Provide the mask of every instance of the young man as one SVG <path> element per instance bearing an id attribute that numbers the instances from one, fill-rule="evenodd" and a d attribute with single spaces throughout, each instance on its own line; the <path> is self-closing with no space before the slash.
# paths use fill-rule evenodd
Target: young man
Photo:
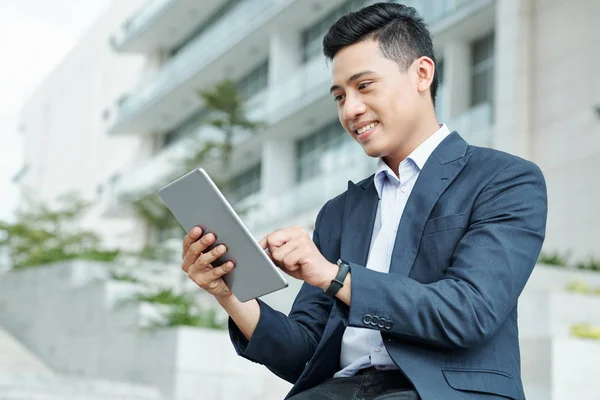
<path id="1" fill-rule="evenodd" d="M 437 83 L 431 36 L 414 9 L 397 4 L 379 3 L 342 17 L 330 29 L 323 42 L 325 55 L 332 60 L 332 95 L 338 105 L 339 121 L 370 157 L 380 158 L 376 173 L 325 204 L 318 215 L 312 241 L 303 229 L 295 227 L 275 231 L 260 241 L 269 250 L 274 262 L 290 275 L 305 282 L 288 317 L 259 301 L 239 302 L 220 278 L 234 267 L 230 264 L 210 266 L 220 254 L 218 249 L 202 254 L 215 238 L 195 228 L 185 237 L 183 268 L 198 285 L 213 294 L 231 317 L 230 334 L 238 354 L 264 365 L 284 379 L 295 384 L 287 398 L 298 399 L 523 399 L 517 324 L 517 300 L 537 260 L 545 234 L 547 207 L 545 183 L 540 170 L 532 163 L 498 151 L 469 146 L 459 135 L 437 121 L 434 106 Z"/>

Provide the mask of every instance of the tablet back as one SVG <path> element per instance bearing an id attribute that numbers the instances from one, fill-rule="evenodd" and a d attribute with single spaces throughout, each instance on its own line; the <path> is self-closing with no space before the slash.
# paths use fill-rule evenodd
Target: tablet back
<path id="1" fill-rule="evenodd" d="M 228 252 L 213 264 L 218 266 L 227 261 L 233 261 L 236 267 L 224 277 L 225 282 L 239 300 L 243 302 L 278 290 L 287 287 L 287 282 L 281 270 L 274 265 L 268 256 L 253 237 L 234 210 L 208 175 L 203 169 L 198 168 L 177 179 L 160 189 L 157 193 L 187 233 L 195 226 L 200 226 L 203 230 L 203 234 L 212 233 L 218 238 L 212 247 L 221 244 L 226 244 Z"/>

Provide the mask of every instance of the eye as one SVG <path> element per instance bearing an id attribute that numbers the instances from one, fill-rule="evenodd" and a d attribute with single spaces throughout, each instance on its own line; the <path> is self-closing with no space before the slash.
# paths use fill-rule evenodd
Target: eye
<path id="1" fill-rule="evenodd" d="M 358 89 L 360 90 L 364 89 L 369 86 L 372 82 L 360 82 L 362 83 L 358 84 Z"/>
<path id="2" fill-rule="evenodd" d="M 343 98 L 344 96 L 340 94 L 341 95 L 335 95 L 334 97 L 334 101 L 336 102 L 340 102 Z"/>

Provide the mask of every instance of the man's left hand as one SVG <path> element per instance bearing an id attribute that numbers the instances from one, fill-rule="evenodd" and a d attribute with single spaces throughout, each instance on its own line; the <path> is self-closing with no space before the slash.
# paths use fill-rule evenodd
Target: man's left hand
<path id="1" fill-rule="evenodd" d="M 268 249 L 270 256 L 274 263 L 286 273 L 294 278 L 302 280 L 313 286 L 324 288 L 329 287 L 331 281 L 337 274 L 339 267 L 335 264 L 329 262 L 320 252 L 317 247 L 304 229 L 300 227 L 291 227 L 276 231 L 264 237 L 259 243 L 263 249 Z"/>

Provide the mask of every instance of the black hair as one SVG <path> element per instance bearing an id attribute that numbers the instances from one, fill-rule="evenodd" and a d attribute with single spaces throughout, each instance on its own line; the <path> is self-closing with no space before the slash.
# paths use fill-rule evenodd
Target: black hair
<path id="1" fill-rule="evenodd" d="M 395 3 L 377 3 L 345 15 L 338 19 L 331 27 L 323 39 L 323 52 L 326 58 L 330 60 L 344 47 L 369 39 L 378 41 L 383 56 L 397 63 L 404 73 L 418 57 L 426 56 L 435 61 L 431 35 L 424 21 L 415 8 Z M 436 67 L 430 89 L 431 96 L 434 106 L 438 85 L 438 73 Z"/>

